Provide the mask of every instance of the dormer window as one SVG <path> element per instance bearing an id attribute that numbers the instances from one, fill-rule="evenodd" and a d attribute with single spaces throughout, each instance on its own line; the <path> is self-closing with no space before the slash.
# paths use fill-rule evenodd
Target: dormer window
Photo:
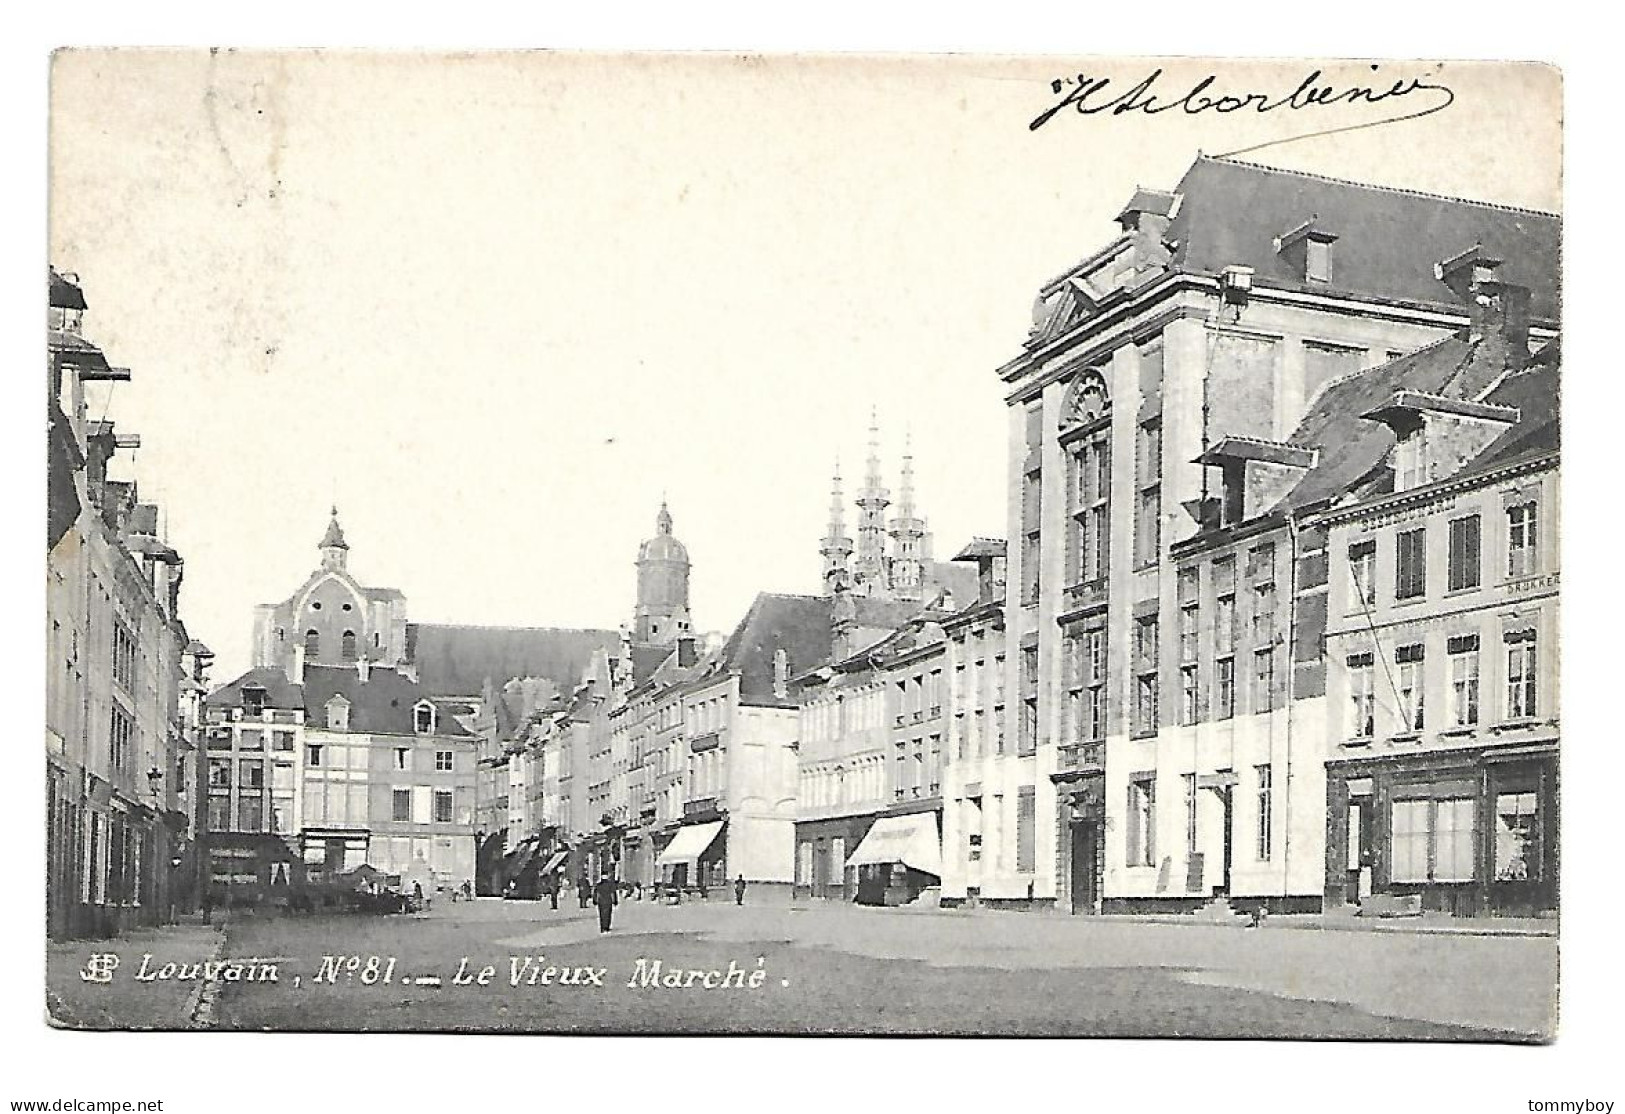
<path id="1" fill-rule="evenodd" d="M 1222 492 L 1219 504 L 1219 525 L 1229 527 L 1254 518 L 1277 503 L 1317 461 L 1317 452 L 1299 446 L 1253 438 L 1231 436 L 1222 438 L 1196 459 L 1197 463 L 1220 469 Z"/>
<path id="2" fill-rule="evenodd" d="M 1338 235 L 1316 225 L 1316 219 L 1312 218 L 1275 239 L 1274 246 L 1277 254 L 1307 283 L 1328 284 L 1333 280 L 1333 247 Z"/>
<path id="3" fill-rule="evenodd" d="M 1447 478 L 1519 419 L 1518 409 L 1402 390 L 1360 417 L 1386 424 L 1397 437 L 1393 459 L 1396 491 L 1405 491 Z"/>
<path id="4" fill-rule="evenodd" d="M 326 719 L 326 725 L 329 730 L 342 731 L 349 731 L 349 721 L 350 703 L 341 696 L 335 696 L 325 705 Z"/>
<path id="5" fill-rule="evenodd" d="M 266 690 L 257 686 L 245 686 L 242 691 L 242 702 L 244 715 L 249 718 L 257 718 L 262 716 L 266 701 Z"/>
<path id="6" fill-rule="evenodd" d="M 420 701 L 414 708 L 414 729 L 417 734 L 434 734 L 436 723 L 436 708 L 430 701 Z"/>

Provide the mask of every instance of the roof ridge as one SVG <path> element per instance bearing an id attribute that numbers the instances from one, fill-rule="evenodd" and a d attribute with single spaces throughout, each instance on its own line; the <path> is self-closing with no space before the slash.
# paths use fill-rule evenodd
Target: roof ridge
<path id="1" fill-rule="evenodd" d="M 547 626 L 524 626 L 489 624 L 430 622 L 415 621 L 407 625 L 419 628 L 430 627 L 446 629 L 497 631 L 540 631 L 568 633 L 608 634 L 619 638 L 619 631 L 608 628 L 586 628 Z"/>
<path id="2" fill-rule="evenodd" d="M 1199 153 L 1196 160 L 1229 164 L 1272 173 L 1283 174 L 1347 186 L 1477 206 L 1495 210 L 1546 217 L 1561 221 L 1562 213 L 1416 189 L 1355 180 L 1307 171 L 1275 166 L 1227 156 Z"/>

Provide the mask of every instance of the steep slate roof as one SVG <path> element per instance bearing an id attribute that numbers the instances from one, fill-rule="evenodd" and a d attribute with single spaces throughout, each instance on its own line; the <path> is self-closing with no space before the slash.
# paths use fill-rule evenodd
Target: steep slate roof
<path id="1" fill-rule="evenodd" d="M 500 683 L 515 677 L 542 677 L 553 681 L 561 690 L 572 690 L 586 671 L 594 651 L 602 649 L 614 656 L 620 645 L 619 633 L 609 630 L 468 626 L 467 625 L 407 624 L 407 656 L 416 666 L 421 685 L 432 694 L 470 696 L 480 693 L 486 678 Z"/>
<path id="2" fill-rule="evenodd" d="M 966 602 L 973 601 L 979 596 L 979 571 L 974 567 L 958 562 L 957 558 L 953 561 L 943 562 L 931 561 L 931 574 L 936 583 L 950 592 L 955 603 L 962 606 Z"/>
<path id="3" fill-rule="evenodd" d="M 80 287 L 66 279 L 53 268 L 49 271 L 50 279 L 50 307 L 57 308 L 83 310 L 87 307 Z"/>
<path id="4" fill-rule="evenodd" d="M 1514 463 L 1523 458 L 1541 455 L 1561 449 L 1560 405 L 1561 385 L 1560 351 L 1555 340 L 1537 355 L 1530 367 L 1508 377 L 1485 397 L 1484 401 L 1497 405 L 1515 407 L 1520 411 L 1520 419 L 1458 472 L 1457 476 L 1480 473 Z"/>
<path id="5" fill-rule="evenodd" d="M 363 683 L 356 668 L 345 666 L 306 666 L 303 689 L 307 722 L 318 725 L 325 723 L 326 705 L 337 694 L 350 702 L 349 727 L 351 731 L 410 735 L 415 733 L 414 706 L 431 695 L 425 686 L 413 682 L 395 670 L 373 667 Z M 464 735 L 468 733 L 442 708 L 436 718 L 436 735 Z"/>
<path id="6" fill-rule="evenodd" d="M 1455 384 L 1471 370 L 1476 349 L 1487 341 L 1469 342 L 1463 332 L 1330 385 L 1293 433 L 1290 443 L 1319 449 L 1319 460 L 1270 512 L 1277 515 L 1341 497 L 1383 464 L 1396 442 L 1389 426 L 1359 416 L 1383 404 L 1399 389 L 1459 398 Z M 1559 376 L 1557 344 L 1553 342 L 1535 356 L 1527 368 L 1504 379 L 1481 401 L 1519 409 L 1520 419 L 1455 474 L 1461 475 L 1498 466 L 1521 455 L 1550 451 L 1558 446 Z"/>
<path id="7" fill-rule="evenodd" d="M 760 593 L 726 642 L 717 658 L 718 669 L 739 671 L 741 698 L 752 703 L 788 703 L 773 696 L 775 654 L 781 648 L 786 651 L 790 675 L 828 659 L 832 643 L 830 599 L 822 597 Z"/>
<path id="8" fill-rule="evenodd" d="M 272 667 L 259 667 L 248 671 L 234 680 L 216 689 L 205 700 L 209 705 L 226 707 L 239 706 L 242 702 L 242 690 L 247 687 L 259 687 L 265 691 L 267 707 L 294 709 L 304 707 L 304 696 L 300 685 L 290 683 L 283 669 Z"/>
<path id="9" fill-rule="evenodd" d="M 1503 263 L 1501 278 L 1532 289 L 1531 313 L 1537 320 L 1559 318 L 1561 218 L 1552 214 L 1335 179 L 1235 160 L 1201 156 L 1192 164 L 1177 188 L 1183 200 L 1165 238 L 1177 242 L 1172 265 L 1186 271 L 1216 274 L 1232 264 L 1252 267 L 1259 281 L 1270 286 L 1376 297 L 1404 302 L 1456 306 L 1461 304 L 1434 274 L 1434 265 L 1478 244 Z M 1336 235 L 1331 282 L 1310 284 L 1274 248 L 1274 239 L 1312 219 L 1316 228 Z"/>

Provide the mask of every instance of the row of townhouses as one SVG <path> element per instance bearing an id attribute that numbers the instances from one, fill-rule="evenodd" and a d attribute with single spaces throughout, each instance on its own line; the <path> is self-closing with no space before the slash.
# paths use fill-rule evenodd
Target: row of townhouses
<path id="1" fill-rule="evenodd" d="M 525 896 L 609 874 L 629 884 L 701 891 L 743 877 L 757 892 L 883 904 L 929 901 L 1092 913 L 1398 905 L 1466 913 L 1545 913 L 1557 905 L 1559 219 L 1547 214 L 1200 157 L 1173 190 L 1137 189 L 1108 243 L 1039 289 L 1030 336 L 998 373 L 1008 389 L 1008 539 L 971 538 L 950 561 L 935 561 L 906 449 L 895 503 L 883 481 L 874 429 L 852 537 L 837 473 L 816 595 L 760 594 L 731 632 L 702 634 L 689 611 L 690 558 L 664 505 L 639 555 L 632 621 L 617 632 L 438 627 L 407 623 L 403 595 L 354 580 L 335 513 L 319 568 L 291 598 L 258 614 L 256 670 L 209 700 L 209 830 L 216 879 L 266 884 L 275 870 L 249 853 L 256 839 L 310 872 L 372 868 L 438 885 Z"/>
<path id="2" fill-rule="evenodd" d="M 47 397 L 48 489 L 46 588 L 47 929 L 52 939 L 105 936 L 167 921 L 192 898 L 197 827 L 197 730 L 210 650 L 189 638 L 178 611 L 185 562 L 166 542 L 158 505 L 140 500 L 135 482 L 112 477 L 115 457 L 140 447 L 139 435 L 117 431 L 109 418 L 112 387 L 133 378 L 129 369 L 117 367 L 84 335 L 85 298 L 76 274 L 50 272 Z"/>

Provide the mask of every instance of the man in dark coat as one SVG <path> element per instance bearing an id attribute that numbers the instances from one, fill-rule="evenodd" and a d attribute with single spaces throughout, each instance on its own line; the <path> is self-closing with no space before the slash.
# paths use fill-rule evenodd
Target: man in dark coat
<path id="1" fill-rule="evenodd" d="M 737 878 L 734 884 L 734 888 L 736 900 L 736 905 L 742 906 L 743 898 L 746 888 L 746 881 L 741 873 Z"/>
<path id="2" fill-rule="evenodd" d="M 592 897 L 592 888 L 587 876 L 584 872 L 577 878 L 576 885 L 578 901 L 580 909 L 586 909 Z"/>
<path id="3" fill-rule="evenodd" d="M 601 933 L 610 931 L 612 915 L 617 898 L 617 885 L 614 879 L 606 875 L 601 877 L 593 889 L 593 896 L 598 912 Z"/>
<path id="4" fill-rule="evenodd" d="M 553 873 L 548 876 L 545 882 L 545 887 L 549 897 L 551 909 L 556 910 L 558 906 L 558 896 L 561 882 L 558 873 Z"/>

